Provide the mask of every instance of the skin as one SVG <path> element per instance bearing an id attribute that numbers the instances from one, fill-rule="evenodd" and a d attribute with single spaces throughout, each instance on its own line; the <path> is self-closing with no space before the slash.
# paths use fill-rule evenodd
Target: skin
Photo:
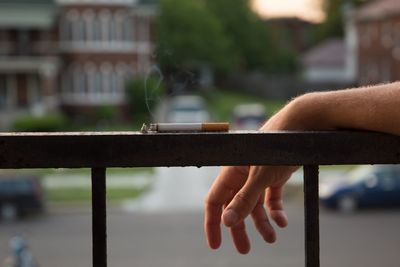
<path id="1" fill-rule="evenodd" d="M 213 249 L 219 248 L 221 244 L 221 225 L 228 227 L 234 244 L 239 253 L 244 254 L 250 252 L 250 242 L 246 232 L 244 220 L 250 215 L 257 230 L 266 242 L 271 243 L 276 242 L 276 233 L 271 222 L 272 221 L 279 227 L 287 227 L 288 220 L 283 208 L 283 187 L 297 167 L 293 166 L 228 166 L 223 167 L 209 191 L 205 201 L 205 211 L 204 228 L 209 247 Z M 290 102 L 261 127 L 260 131 L 293 130 L 299 130 L 303 131 L 353 129 L 375 131 L 400 135 L 400 101 L 400 82 L 390 84 L 328 92 L 310 93 L 299 97 Z"/>

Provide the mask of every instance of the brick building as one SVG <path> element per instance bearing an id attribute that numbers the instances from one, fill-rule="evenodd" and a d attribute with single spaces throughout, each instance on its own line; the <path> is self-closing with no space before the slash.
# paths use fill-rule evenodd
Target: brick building
<path id="1" fill-rule="evenodd" d="M 30 113 L 38 115 L 57 109 L 61 109 L 72 114 L 79 112 L 90 111 L 94 106 L 111 105 L 122 108 L 126 105 L 125 86 L 127 79 L 145 74 L 152 63 L 154 17 L 156 13 L 154 6 L 147 1 L 128 0 L 0 0 L 0 123 L 5 126 L 17 115 Z"/>
<path id="2" fill-rule="evenodd" d="M 356 23 L 358 35 L 358 81 L 361 85 L 400 80 L 400 4 L 398 0 L 376 0 L 362 6 L 356 13 Z"/>

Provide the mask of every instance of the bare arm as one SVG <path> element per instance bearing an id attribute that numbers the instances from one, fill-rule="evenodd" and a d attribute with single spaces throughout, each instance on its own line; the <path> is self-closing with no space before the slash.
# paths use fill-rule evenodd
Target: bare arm
<path id="1" fill-rule="evenodd" d="M 218 248 L 221 243 L 220 223 L 230 228 L 232 239 L 239 253 L 247 253 L 250 249 L 250 243 L 245 229 L 244 220 L 250 214 L 255 226 L 266 242 L 273 243 L 277 237 L 271 223 L 270 218 L 280 227 L 286 227 L 287 219 L 282 206 L 282 196 L 283 186 L 297 167 L 279 166 L 256 166 L 244 167 L 232 166 L 223 168 L 210 190 L 205 201 L 205 231 L 209 246 L 214 249 Z M 337 91 L 306 94 L 293 100 L 269 120 L 265 124 L 261 129 L 262 131 L 279 130 L 322 130 L 355 129 L 376 131 L 400 135 L 400 82 L 380 85 L 370 87 Z M 264 207 L 264 203 L 268 211 Z"/>

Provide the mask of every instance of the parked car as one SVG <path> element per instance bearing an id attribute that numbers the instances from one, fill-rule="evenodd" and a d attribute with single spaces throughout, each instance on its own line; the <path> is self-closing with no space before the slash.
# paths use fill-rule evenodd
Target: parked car
<path id="1" fill-rule="evenodd" d="M 0 176 L 0 218 L 4 220 L 14 220 L 23 215 L 33 212 L 41 212 L 44 208 L 44 203 L 43 190 L 38 177 L 30 176 Z"/>
<path id="2" fill-rule="evenodd" d="M 190 95 L 183 95 L 174 97 L 170 100 L 169 111 L 167 117 L 168 122 L 180 123 L 197 122 L 205 122 L 210 120 L 210 116 L 207 110 L 205 102 L 200 96 Z"/>
<path id="3" fill-rule="evenodd" d="M 264 123 L 267 119 L 267 114 L 266 109 L 263 104 L 254 103 L 252 104 L 241 104 L 236 106 L 233 111 L 233 128 L 237 130 L 256 130 L 260 128 Z"/>
<path id="4" fill-rule="evenodd" d="M 358 167 L 352 171 L 345 177 L 334 182 L 320 184 L 319 198 L 322 205 L 331 208 L 336 208 L 341 211 L 347 213 L 352 212 L 358 208 L 369 207 L 377 207 L 400 206 L 400 165 L 369 165 Z"/>

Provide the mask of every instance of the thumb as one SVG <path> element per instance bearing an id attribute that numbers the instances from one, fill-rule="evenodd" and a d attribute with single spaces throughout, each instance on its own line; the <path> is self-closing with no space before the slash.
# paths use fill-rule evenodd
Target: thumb
<path id="1" fill-rule="evenodd" d="M 263 186 L 261 186 L 252 179 L 248 179 L 246 183 L 242 188 L 233 198 L 229 204 L 224 210 L 222 217 L 222 221 L 227 227 L 231 227 L 244 220 L 253 210 L 256 205 L 260 195 L 264 190 Z"/>

